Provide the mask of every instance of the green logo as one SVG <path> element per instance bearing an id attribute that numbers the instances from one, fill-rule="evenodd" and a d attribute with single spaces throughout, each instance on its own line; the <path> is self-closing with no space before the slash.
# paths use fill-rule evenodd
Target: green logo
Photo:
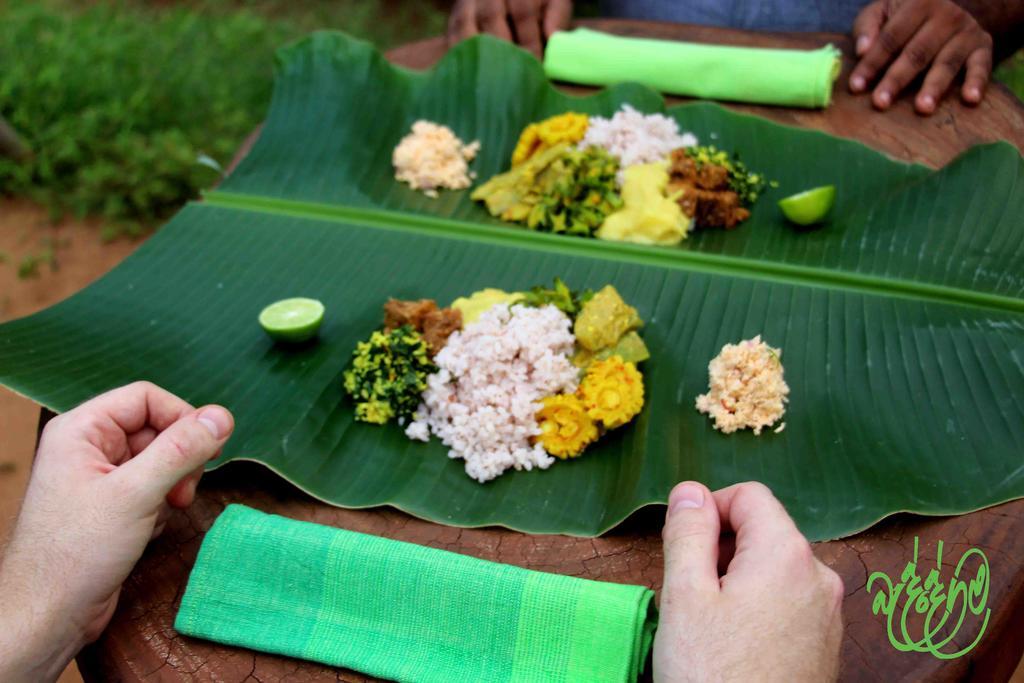
<path id="1" fill-rule="evenodd" d="M 986 630 L 991 610 L 986 608 L 989 591 L 990 574 L 988 560 L 981 550 L 972 548 L 962 555 L 956 566 L 947 591 L 940 577 L 942 561 L 943 542 L 939 540 L 936 568 L 929 570 L 923 582 L 918 574 L 918 550 L 919 540 L 915 535 L 913 560 L 907 564 L 900 577 L 900 582 L 894 585 L 887 573 L 877 571 L 870 574 L 866 588 L 869 595 L 875 582 L 879 582 L 878 591 L 872 602 L 872 611 L 876 616 L 880 611 L 886 615 L 889 642 L 900 652 L 929 652 L 937 658 L 945 660 L 957 658 L 971 651 L 978 643 Z M 947 652 L 941 651 L 954 638 L 961 627 L 968 612 L 976 616 L 984 615 L 982 625 L 974 641 L 959 651 Z M 914 639 L 907 621 L 912 614 L 923 615 L 922 633 L 920 639 Z M 975 577 L 965 581 L 959 578 L 970 558 L 978 558 L 971 564 L 977 564 Z M 935 636 L 947 628 L 945 636 L 937 641 Z"/>

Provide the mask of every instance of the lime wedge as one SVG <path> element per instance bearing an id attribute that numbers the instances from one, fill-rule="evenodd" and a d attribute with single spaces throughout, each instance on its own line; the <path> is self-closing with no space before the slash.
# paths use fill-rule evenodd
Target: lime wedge
<path id="1" fill-rule="evenodd" d="M 261 311 L 258 319 L 260 324 L 270 337 L 278 341 L 293 342 L 304 342 L 316 336 L 323 319 L 325 308 L 319 300 L 305 298 L 289 298 L 270 304 Z"/>
<path id="2" fill-rule="evenodd" d="M 827 185 L 798 193 L 780 200 L 778 204 L 784 215 L 789 221 L 802 226 L 806 226 L 821 222 L 831 209 L 835 201 L 836 189 L 834 185 Z"/>

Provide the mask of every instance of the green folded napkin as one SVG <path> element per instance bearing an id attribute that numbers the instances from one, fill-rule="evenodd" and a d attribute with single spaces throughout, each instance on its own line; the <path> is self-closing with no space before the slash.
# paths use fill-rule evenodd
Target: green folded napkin
<path id="1" fill-rule="evenodd" d="M 204 539 L 174 626 L 183 634 L 239 646 L 322 662 L 400 681 L 633 681 L 640 672 L 651 643 L 654 626 L 652 591 L 644 587 L 606 583 L 531 571 L 434 549 L 270 515 L 239 505 L 231 505 L 222 513 Z"/>
<path id="2" fill-rule="evenodd" d="M 609 85 L 625 81 L 636 81 L 663 92 L 693 97 L 812 108 L 826 106 L 830 103 L 832 85 L 840 69 L 840 51 L 831 45 L 814 50 L 767 49 L 710 45 L 660 40 L 621 37 L 585 29 L 577 29 L 570 32 L 556 32 L 548 41 L 544 59 L 544 69 L 549 78 L 590 85 Z"/>

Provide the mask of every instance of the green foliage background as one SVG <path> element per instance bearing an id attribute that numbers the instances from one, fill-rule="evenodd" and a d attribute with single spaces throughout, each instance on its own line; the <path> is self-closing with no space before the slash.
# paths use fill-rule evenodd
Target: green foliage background
<path id="1" fill-rule="evenodd" d="M 1021 50 L 1006 60 L 999 66 L 996 69 L 993 76 L 996 81 L 999 81 L 1006 85 L 1019 99 L 1024 100 L 1024 50 Z"/>
<path id="2" fill-rule="evenodd" d="M 0 113 L 19 131 L 36 155 L 28 165 L 0 158 L 0 193 L 26 195 L 48 206 L 53 214 L 99 214 L 109 219 L 113 230 L 134 232 L 168 215 L 217 179 L 216 165 L 226 166 L 242 141 L 265 114 L 272 88 L 273 56 L 276 48 L 319 27 L 340 28 L 363 35 L 384 46 L 442 31 L 444 14 L 428 3 L 403 3 L 384 20 L 385 3 L 342 0 L 303 3 L 268 0 L 245 2 L 194 2 L 165 7 L 136 3 L 87 3 L 47 0 L 11 0 L 0 5 Z M 203 155 L 217 162 L 209 165 L 196 162 Z"/>
<path id="3" fill-rule="evenodd" d="M 217 165 L 224 167 L 267 109 L 272 86 L 273 56 L 277 47 L 318 28 L 339 28 L 385 47 L 443 32 L 448 3 L 443 0 L 404 2 L 397 0 L 201 0 L 157 4 L 143 1 L 89 2 L 81 0 L 7 0 L 0 3 L 0 112 L 24 137 L 36 155 L 27 166 L 0 158 L 0 194 L 25 195 L 49 207 L 52 214 L 101 215 L 107 219 L 109 233 L 137 232 L 167 216 L 218 179 Z M 1024 99 L 1024 56 L 1020 53 L 999 68 L 995 74 Z M 595 15 L 593 3 L 579 2 L 577 14 Z M 217 163 L 205 165 L 196 161 L 204 156 Z"/>

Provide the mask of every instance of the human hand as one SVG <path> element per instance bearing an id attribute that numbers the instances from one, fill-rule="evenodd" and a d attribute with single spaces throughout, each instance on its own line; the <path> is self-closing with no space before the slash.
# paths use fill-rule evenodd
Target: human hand
<path id="1" fill-rule="evenodd" d="M 653 665 L 654 681 L 834 681 L 838 672 L 838 653 L 842 630 L 841 613 L 843 586 L 839 577 L 814 557 L 808 543 L 766 486 L 754 482 L 739 484 L 711 493 L 705 486 L 687 481 L 672 489 L 664 531 L 665 574 L 660 604 L 660 621 L 654 643 Z M 722 528 L 735 531 L 735 548 L 728 536 L 720 539 Z"/>
<path id="2" fill-rule="evenodd" d="M 572 0 L 456 0 L 449 19 L 447 34 L 449 45 L 479 33 L 489 33 L 503 39 L 515 42 L 534 53 L 537 57 L 541 57 L 544 43 L 554 32 L 568 27 L 572 13 Z"/>
<path id="3" fill-rule="evenodd" d="M 149 541 L 161 532 L 172 507 L 190 506 L 205 463 L 217 455 L 235 426 L 230 412 L 216 405 L 198 409 L 153 384 L 140 382 L 105 393 L 50 421 L 43 432 L 23 506 L 0 566 L 0 680 L 7 682 L 54 680 L 83 645 L 96 639 L 111 619 L 121 587 Z"/>
<path id="4" fill-rule="evenodd" d="M 864 8 L 856 19 L 853 31 L 859 60 L 848 82 L 853 93 L 865 92 L 870 84 L 881 77 L 871 96 L 874 106 L 881 110 L 888 109 L 897 96 L 921 73 L 925 77 L 913 104 L 918 113 L 926 115 L 932 114 L 952 82 L 961 71 L 966 69 L 966 76 L 960 91 L 963 102 L 974 105 L 981 101 L 991 74 L 993 63 L 993 38 L 970 13 L 951 0 L 877 0 Z"/>

